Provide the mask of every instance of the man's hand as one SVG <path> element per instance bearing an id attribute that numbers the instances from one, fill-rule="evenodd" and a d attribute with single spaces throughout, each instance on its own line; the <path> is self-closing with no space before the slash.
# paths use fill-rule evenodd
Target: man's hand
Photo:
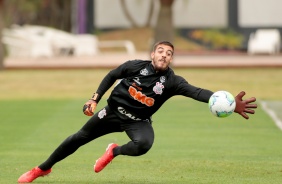
<path id="1" fill-rule="evenodd" d="M 90 99 L 84 104 L 83 109 L 83 113 L 88 116 L 93 116 L 94 114 L 95 108 L 96 110 L 97 102 L 95 100 L 91 99 Z"/>
<path id="2" fill-rule="evenodd" d="M 249 104 L 256 101 L 256 98 L 254 97 L 249 98 L 245 100 L 242 99 L 243 97 L 246 93 L 243 91 L 241 91 L 235 98 L 236 103 L 236 107 L 234 111 L 235 112 L 239 114 L 246 119 L 249 119 L 249 117 L 246 113 L 254 114 L 256 112 L 252 109 L 257 108 L 257 104 Z"/>

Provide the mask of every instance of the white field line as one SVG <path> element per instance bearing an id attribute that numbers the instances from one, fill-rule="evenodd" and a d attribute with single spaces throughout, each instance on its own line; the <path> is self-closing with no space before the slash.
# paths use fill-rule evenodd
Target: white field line
<path id="1" fill-rule="evenodd" d="M 265 110 L 266 113 L 272 118 L 279 129 L 282 130 L 282 121 L 278 118 L 276 114 L 272 109 L 267 106 L 267 102 L 263 101 L 261 101 L 261 103 L 263 110 Z"/>

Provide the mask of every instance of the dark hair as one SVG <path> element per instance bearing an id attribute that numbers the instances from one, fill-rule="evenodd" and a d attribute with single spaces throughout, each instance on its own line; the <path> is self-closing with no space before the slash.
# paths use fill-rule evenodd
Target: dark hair
<path id="1" fill-rule="evenodd" d="M 171 47 L 174 53 L 174 47 L 172 43 L 168 41 L 158 41 L 160 42 L 156 42 L 153 47 L 153 51 L 155 51 L 158 46 L 162 44 L 162 45 L 166 45 Z"/>

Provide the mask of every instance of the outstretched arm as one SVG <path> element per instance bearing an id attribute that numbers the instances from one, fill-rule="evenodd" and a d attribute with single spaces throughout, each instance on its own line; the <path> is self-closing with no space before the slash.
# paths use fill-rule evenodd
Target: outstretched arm
<path id="1" fill-rule="evenodd" d="M 100 84 L 98 88 L 97 92 L 95 92 L 91 98 L 84 104 L 83 109 L 83 113 L 88 116 L 90 116 L 94 115 L 94 111 L 95 111 L 97 105 L 101 98 L 104 94 L 114 83 L 118 78 L 118 76 L 117 69 L 115 70 L 113 70 L 107 74 Z"/>
<path id="2" fill-rule="evenodd" d="M 243 97 L 246 93 L 243 91 L 241 91 L 235 98 L 236 103 L 236 107 L 234 111 L 235 112 L 239 114 L 246 119 L 249 119 L 249 115 L 248 117 L 247 113 L 252 114 L 256 113 L 255 112 L 254 108 L 257 108 L 257 104 L 251 104 L 251 103 L 256 101 L 256 98 L 254 97 L 249 98 L 245 100 L 243 100 Z"/>
<path id="3" fill-rule="evenodd" d="M 97 105 L 102 97 L 109 88 L 114 84 L 117 79 L 120 79 L 126 76 L 126 72 L 125 72 L 129 62 L 127 62 L 114 69 L 107 74 L 101 82 L 97 90 L 89 100 L 84 104 L 83 109 L 83 113 L 88 116 L 92 116 L 93 115 Z"/>

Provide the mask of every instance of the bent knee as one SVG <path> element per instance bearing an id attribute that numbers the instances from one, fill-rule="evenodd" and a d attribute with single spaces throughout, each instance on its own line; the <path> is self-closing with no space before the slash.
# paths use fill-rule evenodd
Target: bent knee
<path id="1" fill-rule="evenodd" d="M 153 144 L 153 141 L 145 140 L 141 140 L 143 141 L 139 141 L 135 142 L 135 146 L 137 147 L 137 151 L 136 155 L 142 155 L 148 152 L 151 148 Z"/>

